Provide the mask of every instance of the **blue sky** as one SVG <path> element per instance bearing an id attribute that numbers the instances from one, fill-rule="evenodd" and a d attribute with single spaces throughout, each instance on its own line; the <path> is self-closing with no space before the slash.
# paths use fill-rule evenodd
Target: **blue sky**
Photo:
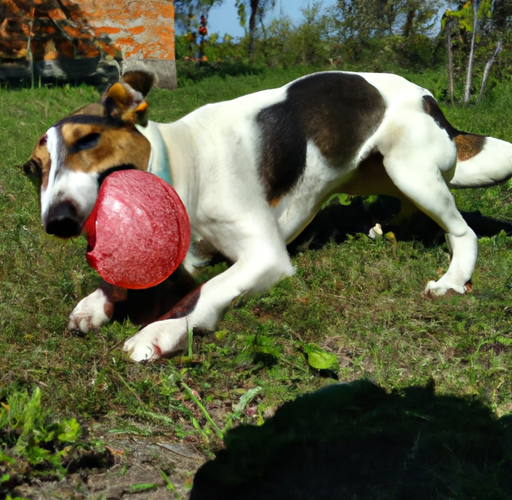
<path id="1" fill-rule="evenodd" d="M 235 0 L 224 0 L 221 5 L 211 8 L 208 20 L 208 27 L 209 33 L 219 33 L 222 38 L 226 33 L 235 37 L 241 37 L 245 34 L 243 28 L 240 26 L 235 5 Z M 307 7 L 313 4 L 313 0 L 276 0 L 276 5 L 267 17 L 267 21 L 273 17 L 278 19 L 281 15 L 288 16 L 294 22 L 298 22 L 302 19 L 301 8 Z M 322 0 L 322 8 L 335 4 L 337 0 Z"/>

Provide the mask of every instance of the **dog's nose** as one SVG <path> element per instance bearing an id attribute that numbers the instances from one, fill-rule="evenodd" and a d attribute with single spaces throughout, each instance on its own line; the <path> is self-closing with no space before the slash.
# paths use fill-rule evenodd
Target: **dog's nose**
<path id="1" fill-rule="evenodd" d="M 82 231 L 82 221 L 78 214 L 76 206 L 71 202 L 67 201 L 63 201 L 51 208 L 45 227 L 47 233 L 58 237 L 65 238 L 75 237 L 80 235 Z"/>

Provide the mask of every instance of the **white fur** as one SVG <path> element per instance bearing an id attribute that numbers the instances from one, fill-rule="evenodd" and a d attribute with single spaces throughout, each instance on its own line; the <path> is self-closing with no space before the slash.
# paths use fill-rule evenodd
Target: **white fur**
<path id="1" fill-rule="evenodd" d="M 449 182 L 449 186 L 455 188 L 466 188 L 491 186 L 505 181 L 512 177 L 511 163 L 512 153 L 512 144 L 502 140 L 491 137 L 486 137 L 484 147 L 482 153 L 462 162 L 458 162 L 454 172 L 454 176 Z"/>
<path id="2" fill-rule="evenodd" d="M 94 329 L 97 329 L 110 320 L 110 318 L 105 311 L 106 307 L 109 303 L 107 296 L 100 287 L 91 294 L 80 301 L 74 309 L 69 318 L 68 327 L 69 330 L 79 330 L 83 332 L 87 332 Z"/>
<path id="3" fill-rule="evenodd" d="M 43 225 L 47 227 L 47 220 L 51 210 L 55 206 L 64 201 L 72 201 L 79 214 L 86 218 L 91 212 L 94 206 L 98 192 L 97 173 L 88 173 L 74 171 L 66 168 L 65 163 L 59 154 L 60 146 L 60 137 L 56 131 L 55 127 L 51 127 L 46 133 L 47 139 L 47 148 L 50 155 L 51 165 L 46 188 L 42 187 L 41 192 L 41 212 Z"/>

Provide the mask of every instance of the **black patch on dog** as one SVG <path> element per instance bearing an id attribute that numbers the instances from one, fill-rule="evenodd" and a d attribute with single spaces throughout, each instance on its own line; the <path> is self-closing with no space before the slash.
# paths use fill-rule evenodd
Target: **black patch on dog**
<path id="1" fill-rule="evenodd" d="M 359 75 L 333 72 L 318 74 L 306 77 L 292 84 L 287 90 L 285 100 L 261 110 L 256 119 L 261 131 L 261 148 L 260 171 L 264 184 L 268 201 L 276 200 L 293 188 L 303 173 L 306 165 L 307 140 L 312 140 L 323 155 L 335 165 L 341 165 L 353 157 L 361 145 L 376 129 L 380 123 L 385 111 L 385 103 L 379 91 Z"/>
<path id="2" fill-rule="evenodd" d="M 132 164 L 122 164 L 120 165 L 114 166 L 100 173 L 98 179 L 98 185 L 101 186 L 105 179 L 111 174 L 118 171 L 125 170 L 137 170 L 136 166 Z"/>
<path id="3" fill-rule="evenodd" d="M 432 96 L 426 95 L 423 98 L 423 105 L 425 112 L 431 116 L 435 121 L 441 129 L 444 129 L 452 140 L 459 135 L 465 133 L 460 131 L 451 125 L 448 121 L 444 115 L 437 102 Z"/>
<path id="4" fill-rule="evenodd" d="M 61 127 L 65 124 L 69 123 L 89 125 L 105 125 L 107 122 L 105 118 L 101 116 L 82 114 L 78 115 L 71 115 L 66 117 L 62 119 L 53 126 L 57 127 Z"/>

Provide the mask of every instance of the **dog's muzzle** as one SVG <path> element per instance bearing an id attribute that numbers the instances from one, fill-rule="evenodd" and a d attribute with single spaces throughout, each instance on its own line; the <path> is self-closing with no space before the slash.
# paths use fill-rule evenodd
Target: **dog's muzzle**
<path id="1" fill-rule="evenodd" d="M 81 234 L 83 225 L 83 218 L 79 216 L 77 208 L 71 201 L 63 201 L 52 207 L 49 212 L 47 219 L 44 224 L 45 230 L 48 234 L 63 238 L 77 237 Z"/>

